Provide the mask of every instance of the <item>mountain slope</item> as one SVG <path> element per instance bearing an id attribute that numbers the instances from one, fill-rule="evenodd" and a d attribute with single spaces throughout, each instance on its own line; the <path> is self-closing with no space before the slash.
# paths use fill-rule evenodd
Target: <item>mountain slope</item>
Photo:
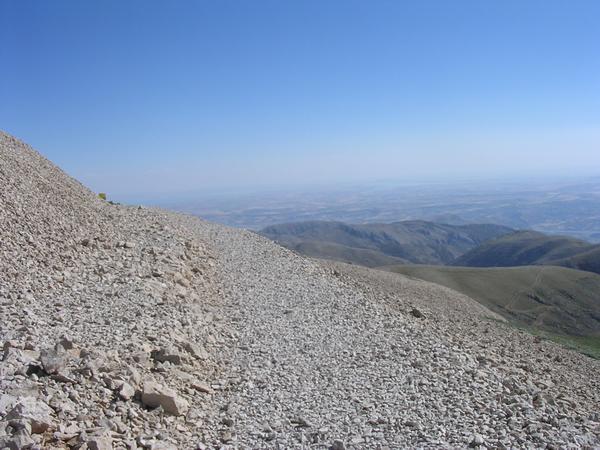
<path id="1" fill-rule="evenodd" d="M 337 260 L 342 262 L 355 263 L 369 267 L 374 267 L 397 264 L 405 264 L 410 262 L 405 259 L 386 255 L 376 250 L 353 247 L 329 242 L 311 241 L 301 241 L 290 247 L 295 251 L 303 255 L 314 258 Z"/>
<path id="2" fill-rule="evenodd" d="M 409 221 L 384 224 L 351 225 L 338 222 L 325 222 L 315 221 L 276 225 L 264 228 L 259 233 L 289 248 L 313 257 L 343 261 L 373 267 L 386 260 L 395 259 L 396 263 L 403 261 L 424 264 L 447 264 L 462 254 L 488 240 L 513 231 L 506 227 L 491 225 L 450 225 L 419 221 Z M 375 257 L 375 252 L 381 254 L 379 258 Z"/>
<path id="3" fill-rule="evenodd" d="M 387 270 L 442 285 L 462 293 L 472 298 L 505 317 L 518 323 L 557 333 L 585 336 L 600 336 L 600 276 L 596 274 L 559 267 L 548 266 L 538 267 L 478 268 L 428 266 L 407 266 L 387 266 Z"/>
<path id="4" fill-rule="evenodd" d="M 463 448 L 468 446 L 492 448 L 592 447 L 600 445 L 597 414 L 600 401 L 600 363 L 500 323 L 489 309 L 449 289 L 389 273 L 342 265 L 332 266 L 304 258 L 256 234 L 166 212 L 105 204 L 18 140 L 0 134 L 0 218 L 8 228 L 2 230 L 0 265 L 11 273 L 0 272 L 0 337 L 3 353 L 0 363 L 0 448 L 162 449 L 191 448 Z"/>
<path id="5" fill-rule="evenodd" d="M 548 236 L 542 233 L 530 231 L 519 231 L 490 240 L 471 250 L 453 261 L 452 265 L 459 266 L 482 267 L 502 267 L 545 264 L 543 265 L 557 265 L 595 272 L 600 272 L 600 247 L 581 240 L 563 236 Z"/>
<path id="6" fill-rule="evenodd" d="M 236 409 L 231 413 L 238 439 L 252 447 L 271 448 L 276 444 L 288 448 L 314 434 L 314 443 L 344 441 L 347 448 L 375 448 L 386 445 L 392 448 L 466 448 L 482 430 L 479 420 L 489 420 L 490 426 L 482 437 L 488 448 L 503 445 L 539 447 L 562 440 L 552 426 L 535 439 L 533 429 L 518 424 L 518 431 L 510 431 L 505 417 L 493 417 L 500 410 L 537 424 L 554 406 L 534 400 L 538 387 L 556 383 L 550 390 L 542 388 L 542 395 L 555 400 L 563 388 L 585 405 L 599 405 L 598 380 L 565 373 L 568 367 L 588 377 L 600 375 L 599 361 L 566 352 L 550 341 L 537 342 L 533 336 L 498 322 L 496 314 L 469 298 L 447 288 L 353 265 L 306 260 L 252 233 L 211 225 L 204 233 L 215 245 L 219 270 L 229 288 L 232 319 L 239 334 L 239 349 L 234 356 L 232 372 L 240 376 L 217 401 L 222 410 Z M 272 424 L 263 432 L 268 441 L 258 445 L 252 435 L 266 423 Z M 579 430 L 562 442 L 583 434 Z M 415 318 L 414 307 L 425 317 Z M 535 403 L 540 407 L 519 409 Z M 486 408 L 477 406 L 485 398 Z M 519 433 L 524 441 L 517 445 Z"/>
<path id="7" fill-rule="evenodd" d="M 219 366 L 214 355 L 212 339 L 221 338 L 221 332 L 208 322 L 200 306 L 208 312 L 218 300 L 210 249 L 188 229 L 188 218 L 159 211 L 112 205 L 102 200 L 22 142 L 0 132 L 0 338 L 4 351 L 0 366 L 0 448 L 68 448 L 76 443 L 84 448 L 125 448 L 125 443 L 142 437 L 140 429 L 160 429 L 182 448 L 196 446 L 187 435 L 195 430 L 185 428 L 184 414 L 194 412 L 206 395 L 189 387 L 216 374 Z M 159 405 L 174 416 L 167 431 L 157 415 L 147 410 Z M 177 372 L 165 365 L 164 361 L 177 361 Z M 148 444 L 167 445 L 150 435 Z"/>

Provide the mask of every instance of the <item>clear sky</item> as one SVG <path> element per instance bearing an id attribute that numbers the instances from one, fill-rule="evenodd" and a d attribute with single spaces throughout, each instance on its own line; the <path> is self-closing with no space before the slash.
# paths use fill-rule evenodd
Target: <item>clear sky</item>
<path id="1" fill-rule="evenodd" d="M 422 179 L 538 174 L 600 174 L 600 1 L 563 0 L 381 1 L 264 1 L 260 0 L 162 1 L 0 0 L 0 128 L 23 139 L 92 188 L 123 196 L 243 186 L 259 187 L 389 178 Z"/>

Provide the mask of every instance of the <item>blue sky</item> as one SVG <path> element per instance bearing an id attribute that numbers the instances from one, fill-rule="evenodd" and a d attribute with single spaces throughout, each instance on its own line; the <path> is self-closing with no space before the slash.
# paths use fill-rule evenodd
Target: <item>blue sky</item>
<path id="1" fill-rule="evenodd" d="M 240 187 L 281 186 L 386 179 L 444 179 L 493 176 L 600 174 L 600 1 L 482 1 L 228 1 L 104 1 L 100 2 L 4 0 L 0 4 L 1 97 L 0 128 L 19 136 L 90 187 L 120 196 Z"/>

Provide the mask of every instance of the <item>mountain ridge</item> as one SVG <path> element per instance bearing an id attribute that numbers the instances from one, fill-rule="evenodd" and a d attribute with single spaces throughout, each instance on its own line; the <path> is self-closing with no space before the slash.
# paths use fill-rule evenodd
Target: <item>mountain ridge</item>
<path id="1" fill-rule="evenodd" d="M 600 273 L 600 245 L 565 236 L 550 236 L 539 232 L 529 231 L 518 231 L 488 241 L 464 254 L 451 263 L 455 266 L 484 267 L 504 267 L 528 265 L 553 265 Z"/>
<path id="2" fill-rule="evenodd" d="M 490 224 L 452 225 L 413 220 L 382 224 L 371 224 L 355 225 L 332 221 L 315 221 L 274 225 L 263 229 L 258 233 L 291 249 L 299 251 L 308 250 L 305 254 L 313 257 L 338 260 L 366 265 L 361 258 L 363 251 L 373 252 L 382 253 L 382 259 L 394 258 L 413 263 L 432 264 L 449 263 L 468 250 L 494 237 L 511 232 L 511 228 Z"/>

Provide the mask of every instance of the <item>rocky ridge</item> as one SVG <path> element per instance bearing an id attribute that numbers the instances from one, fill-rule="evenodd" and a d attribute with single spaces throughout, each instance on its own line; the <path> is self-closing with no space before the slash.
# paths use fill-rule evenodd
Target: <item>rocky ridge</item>
<path id="1" fill-rule="evenodd" d="M 193 448 L 200 439 L 196 423 L 213 391 L 206 382 L 216 377 L 220 365 L 217 348 L 225 333 L 214 319 L 220 296 L 215 282 L 214 257 L 209 248 L 189 231 L 185 223 L 191 219 L 164 212 L 116 205 L 103 201 L 26 145 L 4 133 L 0 137 L 0 227 L 2 234 L 0 249 L 0 302 L 3 355 L 0 365 L 0 435 L 0 448 L 179 448 L 183 442 Z"/>
<path id="2" fill-rule="evenodd" d="M 0 448 L 110 449 L 241 448 L 593 448 L 600 446 L 600 363 L 502 324 L 494 313 L 454 291 L 391 274 L 340 264 L 327 264 L 303 258 L 255 234 L 157 210 L 113 205 L 103 201 L 21 142 L 5 134 L 0 135 L 0 292 L 2 359 L 0 363 Z"/>

